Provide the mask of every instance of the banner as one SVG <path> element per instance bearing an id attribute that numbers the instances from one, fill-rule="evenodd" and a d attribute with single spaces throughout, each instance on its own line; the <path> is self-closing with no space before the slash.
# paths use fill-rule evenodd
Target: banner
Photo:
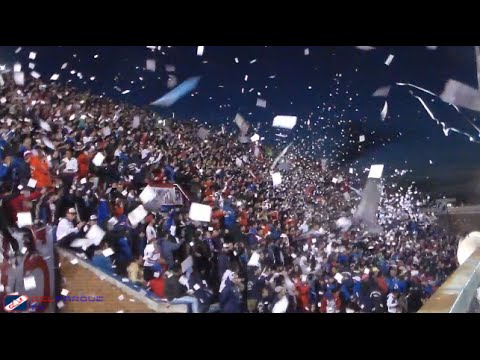
<path id="1" fill-rule="evenodd" d="M 182 195 L 180 191 L 175 187 L 152 187 L 152 189 L 156 194 L 155 198 L 144 205 L 145 209 L 148 211 L 156 211 L 160 210 L 162 206 L 183 206 L 184 204 Z"/>

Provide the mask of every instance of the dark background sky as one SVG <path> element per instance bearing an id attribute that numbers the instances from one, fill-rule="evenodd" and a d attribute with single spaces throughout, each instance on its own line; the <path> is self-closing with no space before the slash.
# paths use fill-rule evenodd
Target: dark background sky
<path id="1" fill-rule="evenodd" d="M 61 74 L 59 81 L 70 81 L 75 86 L 137 105 L 146 106 L 167 92 L 167 74 L 163 65 L 171 64 L 176 67 L 175 75 L 180 82 L 191 76 L 203 76 L 194 96 L 187 96 L 168 109 L 157 109 L 160 113 L 180 118 L 193 117 L 213 125 L 227 124 L 233 130 L 233 119 L 239 111 L 254 125 L 261 123 L 259 134 L 268 141 L 282 146 L 293 140 L 304 148 L 305 154 L 319 158 L 325 155 L 345 166 L 360 170 L 374 162 L 386 164 L 385 174 L 389 175 L 396 169 L 411 169 L 410 178 L 425 185 L 430 190 L 438 190 L 475 202 L 480 194 L 480 170 L 478 164 L 478 152 L 480 144 L 472 143 L 466 137 L 452 133 L 448 138 L 405 87 L 393 86 L 388 98 L 389 110 L 386 120 L 382 123 L 380 115 L 385 99 L 370 96 L 377 88 L 398 82 L 411 83 L 440 95 L 446 82 L 450 77 L 477 88 L 476 69 L 473 46 L 440 46 L 435 52 L 419 46 L 380 47 L 366 53 L 351 46 L 206 46 L 202 57 L 196 55 L 196 46 L 163 46 L 153 52 L 145 46 L 109 46 L 57 47 L 23 46 L 19 53 L 15 55 L 16 46 L 0 46 L 0 63 L 11 64 L 16 61 L 21 62 L 26 72 L 29 62 L 35 63 L 35 70 L 47 81 L 53 73 Z M 480 140 L 476 132 L 453 108 L 429 95 L 414 89 L 414 94 L 422 97 L 438 119 L 449 125 L 463 130 Z M 299 120 L 295 129 L 290 132 L 270 128 L 274 115 L 296 115 Z M 148 58 L 156 59 L 157 69 L 154 73 L 145 70 L 145 63 Z M 461 109 L 466 116 L 480 126 L 476 113 Z M 266 109 L 255 106 L 257 98 L 268 100 Z M 358 151 L 358 135 L 366 135 L 366 141 Z M 396 56 L 390 66 L 384 64 L 389 54 Z M 35 60 L 28 60 L 29 51 L 38 52 Z M 75 74 L 71 74 L 72 69 L 83 74 L 82 80 Z M 59 70 L 64 62 L 68 62 L 67 69 Z M 303 50 L 308 47 L 310 54 L 306 57 Z M 287 138 L 276 137 L 278 133 L 286 134 Z M 126 96 L 120 93 L 125 90 L 131 90 Z M 310 128 L 306 123 L 310 118 Z"/>

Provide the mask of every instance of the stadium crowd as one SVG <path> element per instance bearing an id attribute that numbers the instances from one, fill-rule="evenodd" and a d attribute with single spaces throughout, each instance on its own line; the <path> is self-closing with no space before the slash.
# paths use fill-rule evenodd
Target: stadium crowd
<path id="1" fill-rule="evenodd" d="M 57 245 L 83 254 L 95 265 L 107 272 L 116 272 L 174 304 L 188 304 L 191 312 L 262 313 L 416 312 L 457 266 L 456 253 L 458 237 L 450 235 L 422 210 L 413 188 L 402 190 L 385 182 L 377 219 L 384 230 L 377 235 L 341 219 L 351 218 L 362 192 L 350 190 L 349 176 L 324 161 L 307 160 L 291 151 L 287 160 L 276 164 L 273 170 L 281 173 L 281 183 L 274 186 L 272 179 L 273 155 L 258 141 L 241 141 L 238 136 L 221 129 L 207 129 L 196 122 L 164 119 L 154 112 L 83 92 L 62 84 L 31 79 L 20 85 L 8 74 L 3 74 L 4 83 L 0 90 L 0 192 L 1 196 L 0 221 L 4 259 L 10 261 L 35 250 L 33 239 L 38 236 L 38 228 L 52 227 Z M 174 189 L 183 205 L 161 206 L 135 222 L 129 215 L 142 204 L 140 195 L 146 187 Z M 209 205 L 212 209 L 210 222 L 193 221 L 188 215 L 191 203 Z M 98 226 L 106 233 L 94 244 L 83 241 L 91 229 Z M 19 220 L 26 212 L 31 214 L 33 224 L 21 225 Z"/>

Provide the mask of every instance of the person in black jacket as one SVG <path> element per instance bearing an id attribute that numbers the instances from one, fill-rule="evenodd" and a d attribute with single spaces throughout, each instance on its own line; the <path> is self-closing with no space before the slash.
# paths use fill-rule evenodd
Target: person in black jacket
<path id="1" fill-rule="evenodd" d="M 179 264 L 175 264 L 170 271 L 166 273 L 165 288 L 165 295 L 171 304 L 175 305 L 180 304 L 189 305 L 192 313 L 199 313 L 199 304 L 197 298 L 190 295 L 193 294 L 193 290 L 186 291 L 186 287 L 179 282 L 184 280 L 181 277 L 181 268 Z M 187 284 L 187 280 L 185 279 L 184 283 Z"/>

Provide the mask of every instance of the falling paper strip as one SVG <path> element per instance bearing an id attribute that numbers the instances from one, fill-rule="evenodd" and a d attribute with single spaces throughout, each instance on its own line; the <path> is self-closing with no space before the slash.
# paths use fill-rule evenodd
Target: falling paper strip
<path id="1" fill-rule="evenodd" d="M 125 299 L 124 295 L 119 295 L 118 298 L 119 301 L 123 301 Z"/>
<path id="2" fill-rule="evenodd" d="M 105 158 L 105 156 L 101 153 L 97 153 L 93 159 L 92 162 L 94 165 L 98 167 L 101 166 Z"/>
<path id="3" fill-rule="evenodd" d="M 201 77 L 194 77 L 188 79 L 184 82 L 168 93 L 159 99 L 150 104 L 153 106 L 157 106 L 168 107 L 172 105 L 180 99 L 186 95 L 191 92 L 197 87 Z"/>
<path id="4" fill-rule="evenodd" d="M 13 70 L 15 72 L 21 72 L 21 68 L 22 68 L 21 64 L 17 63 L 15 65 L 14 63 Z"/>
<path id="5" fill-rule="evenodd" d="M 381 113 L 381 119 L 383 122 L 386 118 L 388 111 L 388 102 L 385 102 L 384 106 Z"/>
<path id="6" fill-rule="evenodd" d="M 273 122 L 272 126 L 275 127 L 287 129 L 293 129 L 295 126 L 297 121 L 297 117 L 295 116 L 276 116 L 273 121 Z"/>
<path id="7" fill-rule="evenodd" d="M 61 294 L 63 296 L 67 296 L 69 292 L 70 291 L 66 289 L 62 289 Z"/>
<path id="8" fill-rule="evenodd" d="M 385 65 L 389 66 L 392 62 L 394 58 L 394 55 L 390 54 L 385 62 Z"/>
<path id="9" fill-rule="evenodd" d="M 258 98 L 257 101 L 256 106 L 259 107 L 266 108 L 267 103 L 266 100 L 265 100 Z"/>
<path id="10" fill-rule="evenodd" d="M 429 50 L 435 50 L 439 47 L 437 46 L 427 46 L 425 47 Z"/>
<path id="11" fill-rule="evenodd" d="M 103 249 L 102 253 L 105 257 L 109 257 L 113 255 L 114 253 L 114 251 L 110 248 L 108 248 L 104 250 Z"/>
<path id="12" fill-rule="evenodd" d="M 425 89 L 412 84 L 406 83 L 396 83 L 396 85 L 401 86 L 409 86 L 420 90 L 434 96 L 438 96 L 436 94 L 430 91 Z"/>
<path id="13" fill-rule="evenodd" d="M 35 68 L 35 64 L 33 63 L 29 63 L 28 68 L 29 66 L 29 69 L 33 70 Z"/>
<path id="14" fill-rule="evenodd" d="M 360 135 L 359 140 L 359 142 L 364 142 L 365 140 L 365 136 L 364 135 Z"/>
<path id="15" fill-rule="evenodd" d="M 356 46 L 356 48 L 360 50 L 367 51 L 374 50 L 375 48 L 376 47 L 368 46 Z"/>
<path id="16" fill-rule="evenodd" d="M 282 182 L 282 178 L 281 173 L 277 172 L 278 173 L 273 173 L 272 176 L 273 186 L 277 186 L 281 184 Z"/>
<path id="17" fill-rule="evenodd" d="M 79 264 L 77 263 L 79 262 L 78 259 L 75 258 L 73 259 L 69 262 L 73 265 Z"/>
<path id="18" fill-rule="evenodd" d="M 260 137 L 258 134 L 255 134 L 250 138 L 252 142 L 259 141 Z"/>
<path id="19" fill-rule="evenodd" d="M 123 95 L 130 93 L 130 90 L 126 90 L 121 93 Z"/>
<path id="20" fill-rule="evenodd" d="M 35 60 L 37 54 L 34 52 L 30 52 L 29 55 L 29 59 L 34 60 Z"/>
<path id="21" fill-rule="evenodd" d="M 388 97 L 391 87 L 392 86 L 386 86 L 378 89 L 374 92 L 372 96 L 375 97 Z"/>
<path id="22" fill-rule="evenodd" d="M 24 289 L 27 291 L 31 290 L 36 288 L 36 284 L 34 276 L 29 276 L 24 278 Z"/>
<path id="23" fill-rule="evenodd" d="M 15 54 L 18 54 L 22 49 L 22 47 L 18 47 L 15 51 Z"/>
<path id="24" fill-rule="evenodd" d="M 444 102 L 458 106 L 475 111 L 480 111 L 480 91 L 466 85 L 455 80 L 450 79 L 446 84 L 445 88 L 440 97 Z"/>
<path id="25" fill-rule="evenodd" d="M 146 62 L 146 69 L 150 71 L 155 72 L 156 68 L 156 61 L 153 59 L 147 59 Z"/>
<path id="26" fill-rule="evenodd" d="M 58 80 L 58 79 L 60 75 L 58 74 L 53 74 L 50 79 L 50 80 L 54 81 Z"/>
<path id="27" fill-rule="evenodd" d="M 0 86 L 3 86 L 5 83 L 2 75 L 0 73 Z"/>
<path id="28" fill-rule="evenodd" d="M 148 214 L 148 212 L 144 209 L 143 205 L 139 205 L 136 209 L 129 213 L 128 218 L 133 227 L 134 226 L 138 225 Z"/>
<path id="29" fill-rule="evenodd" d="M 304 51 L 304 55 L 307 56 L 309 55 L 309 48 L 305 48 Z"/>
<path id="30" fill-rule="evenodd" d="M 35 78 L 35 79 L 39 79 L 41 75 L 37 72 L 36 71 L 32 71 L 31 74 L 31 76 Z"/>
<path id="31" fill-rule="evenodd" d="M 190 208 L 189 215 L 190 219 L 195 221 L 206 222 L 210 222 L 211 218 L 212 209 L 210 206 L 196 203 L 192 203 Z"/>
<path id="32" fill-rule="evenodd" d="M 293 142 L 292 142 L 280 153 L 274 161 L 271 167 L 271 170 L 273 170 L 277 164 L 283 157 L 288 151 L 289 149 L 293 144 Z"/>
<path id="33" fill-rule="evenodd" d="M 384 167 L 384 165 L 371 165 L 370 171 L 368 177 L 369 178 L 377 178 L 377 179 L 381 178 L 383 173 Z"/>
<path id="34" fill-rule="evenodd" d="M 33 223 L 32 216 L 30 212 L 20 212 L 18 213 L 17 214 L 17 224 L 19 228 L 26 227 L 24 226 L 29 226 L 33 225 Z"/>
<path id="35" fill-rule="evenodd" d="M 202 56 L 204 52 L 205 48 L 204 46 L 198 46 L 197 49 L 197 54 L 198 56 Z"/>

